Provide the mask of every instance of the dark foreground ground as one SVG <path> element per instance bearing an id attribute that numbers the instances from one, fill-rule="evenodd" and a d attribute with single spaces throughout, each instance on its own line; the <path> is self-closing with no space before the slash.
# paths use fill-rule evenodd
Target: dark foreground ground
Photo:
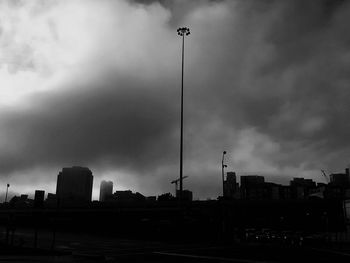
<path id="1" fill-rule="evenodd" d="M 115 238 L 103 236 L 80 234 L 56 233 L 55 251 L 50 250 L 52 242 L 52 233 L 39 231 L 38 238 L 37 249 L 33 249 L 34 236 L 32 230 L 19 230 L 15 236 L 12 247 L 7 247 L 2 243 L 0 250 L 0 262 L 242 262 L 246 263 L 255 262 L 350 262 L 350 247 L 344 244 L 340 245 L 330 244 L 327 246 L 317 247 L 303 246 L 305 247 L 277 244 L 247 243 L 248 242 L 231 244 L 215 243 L 187 243 L 184 238 L 184 242 L 179 243 L 151 241 L 141 241 Z M 1 236 L 4 237 L 4 231 Z"/>

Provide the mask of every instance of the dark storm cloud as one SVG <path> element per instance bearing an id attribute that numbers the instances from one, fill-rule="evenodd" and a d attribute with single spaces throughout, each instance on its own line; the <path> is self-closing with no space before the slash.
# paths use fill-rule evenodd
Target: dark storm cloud
<path id="1" fill-rule="evenodd" d="M 275 78 L 280 80 L 283 75 L 289 74 L 288 83 L 274 83 L 276 95 L 281 95 L 275 108 L 275 114 L 268 122 L 280 122 L 279 127 L 290 117 L 292 122 L 290 126 L 291 132 L 286 131 L 288 137 L 295 136 L 300 139 L 315 141 L 326 138 L 341 145 L 348 141 L 348 137 L 339 137 L 337 133 L 348 129 L 348 125 L 343 120 L 349 109 L 346 97 L 350 94 L 342 84 L 349 82 L 349 72 L 346 68 L 349 63 L 349 59 L 344 59 L 348 52 L 349 48 L 347 37 L 339 31 L 344 25 L 344 15 L 349 15 L 349 5 L 340 1 L 293 1 L 285 6 L 279 17 L 267 32 L 265 40 L 273 49 L 272 55 L 261 68 L 258 76 L 263 80 Z M 286 120 L 277 119 L 281 114 L 285 114 Z M 314 124 L 316 132 L 312 132 L 312 124 Z M 262 87 L 269 89 L 263 83 Z M 311 132 L 307 135 L 309 127 Z M 275 124 L 273 128 L 279 128 Z"/>
<path id="2" fill-rule="evenodd" d="M 267 134 L 266 140 L 278 144 L 279 148 L 270 159 L 276 169 L 275 173 L 284 174 L 283 167 L 302 165 L 317 171 L 321 167 L 327 167 L 332 170 L 336 170 L 346 165 L 349 143 L 349 125 L 346 120 L 349 113 L 348 98 L 349 92 L 346 87 L 349 82 L 349 45 L 348 36 L 345 32 L 349 30 L 349 3 L 340 1 L 247 1 L 236 5 L 225 1 L 226 7 L 231 6 L 231 10 L 237 10 L 228 18 L 222 20 L 219 27 L 209 23 L 201 42 L 201 67 L 190 72 L 195 76 L 192 84 L 201 88 L 195 91 L 199 95 L 192 94 L 196 102 L 196 111 L 200 106 L 208 114 L 223 121 L 221 128 L 236 134 L 241 130 L 252 128 L 259 134 Z M 227 145 L 238 146 L 232 138 L 226 141 Z M 269 156 L 265 151 L 260 157 Z M 254 137 L 250 143 L 254 146 Z M 253 152 L 257 153 L 259 149 L 255 148 Z M 207 72 L 204 77 L 202 71 Z"/>
<path id="3" fill-rule="evenodd" d="M 15 144 L 11 147 L 9 152 L 3 151 L 1 170 L 6 173 L 24 167 L 41 165 L 45 166 L 75 163 L 89 165 L 102 161 L 121 168 L 141 171 L 155 166 L 155 160 L 161 160 L 166 163 L 168 158 L 172 157 L 174 153 L 171 137 L 174 126 L 176 104 L 172 104 L 174 94 L 166 88 L 145 87 L 140 83 L 135 83 L 131 80 L 125 82 L 109 79 L 110 84 L 94 82 L 95 88 L 85 88 L 83 92 L 81 90 L 47 95 L 37 95 L 32 98 L 39 106 L 33 108 L 28 111 L 17 113 L 8 113 L 7 116 L 2 116 L 4 129 L 2 135 Z M 16 148 L 15 154 L 11 154 L 12 148 Z"/>
<path id="4" fill-rule="evenodd" d="M 92 67 L 83 68 L 84 75 L 73 75 L 72 80 L 55 90 L 30 96 L 27 101 L 30 106 L 3 112 L 0 119 L 2 144 L 0 167 L 2 174 L 38 167 L 60 166 L 78 164 L 120 170 L 131 172 L 141 183 L 144 178 L 157 178 L 156 185 L 148 186 L 149 192 L 157 188 L 164 189 L 178 172 L 178 125 L 180 66 L 180 43 L 175 30 L 177 26 L 188 25 L 193 33 L 186 40 L 185 94 L 185 173 L 191 176 L 187 183 L 198 197 L 215 196 L 220 190 L 220 180 L 213 179 L 220 175 L 218 166 L 223 148 L 228 151 L 228 165 L 239 172 L 250 172 L 284 176 L 314 176 L 320 168 L 337 169 L 346 165 L 350 138 L 348 117 L 349 111 L 350 42 L 349 31 L 350 4 L 344 1 L 250 1 L 130 1 L 131 5 L 124 8 L 136 18 L 126 24 L 130 33 L 118 38 L 123 32 L 112 34 L 119 24 L 105 30 L 106 39 L 97 43 L 97 51 L 93 50 Z M 153 25 L 154 36 L 144 31 Z M 144 28 L 145 21 L 153 21 Z M 119 48 L 113 49 L 109 47 L 119 44 Z M 117 65 L 112 60 L 114 52 Z M 138 34 L 130 32 L 136 28 Z"/>

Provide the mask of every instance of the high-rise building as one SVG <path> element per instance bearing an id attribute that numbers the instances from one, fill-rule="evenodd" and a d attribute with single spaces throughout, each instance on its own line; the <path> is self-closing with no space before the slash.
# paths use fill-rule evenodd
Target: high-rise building
<path id="1" fill-rule="evenodd" d="M 308 198 L 309 194 L 311 193 L 313 189 L 316 189 L 316 184 L 312 179 L 298 178 L 294 178 L 292 179 L 294 180 L 290 181 L 291 195 L 293 199 L 303 199 Z"/>
<path id="2" fill-rule="evenodd" d="M 91 201 L 92 194 L 93 178 L 92 172 L 88 168 L 75 166 L 68 168 L 63 168 L 59 173 L 57 179 L 57 183 L 56 194 L 59 202 L 62 204 L 69 205 L 67 204 L 87 203 Z"/>
<path id="3" fill-rule="evenodd" d="M 249 187 L 253 187 L 257 186 L 262 185 L 265 181 L 263 176 L 253 175 L 245 175 L 240 177 L 241 181 L 241 187 L 245 188 Z"/>
<path id="4" fill-rule="evenodd" d="M 282 185 L 277 184 L 269 182 L 265 182 L 263 187 L 264 189 L 263 198 L 269 200 L 277 200 L 281 198 L 281 189 Z"/>
<path id="5" fill-rule="evenodd" d="M 341 173 L 331 174 L 330 177 L 330 181 L 333 186 L 337 186 L 345 188 L 348 188 L 350 185 L 350 181 L 349 168 L 346 168 L 345 173 Z"/>
<path id="6" fill-rule="evenodd" d="M 111 181 L 105 181 L 103 180 L 100 185 L 100 192 L 99 201 L 102 202 L 106 201 L 108 198 L 108 197 L 112 196 L 113 192 L 113 182 Z"/>
<path id="7" fill-rule="evenodd" d="M 293 178 L 292 182 L 291 180 L 290 182 L 290 186 L 295 187 L 293 186 L 298 186 L 310 188 L 316 188 L 316 184 L 312 179 L 298 178 Z"/>
<path id="8" fill-rule="evenodd" d="M 247 176 L 242 176 L 240 177 L 241 181 L 241 195 L 242 199 L 255 200 L 259 200 L 264 198 L 264 185 L 265 181 L 263 176 L 253 175 L 245 175 Z"/>
<path id="9" fill-rule="evenodd" d="M 34 202 L 34 207 L 37 208 L 42 208 L 44 204 L 44 200 L 45 192 L 44 190 L 37 190 L 35 191 Z"/>
<path id="10" fill-rule="evenodd" d="M 234 172 L 227 172 L 226 180 L 224 182 L 224 197 L 227 198 L 233 198 L 238 199 L 239 197 L 239 188 L 238 184 L 236 180 L 236 173 Z"/>

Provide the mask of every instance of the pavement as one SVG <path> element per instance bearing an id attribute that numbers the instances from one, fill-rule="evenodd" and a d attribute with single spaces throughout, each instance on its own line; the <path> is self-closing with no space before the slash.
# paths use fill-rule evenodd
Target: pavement
<path id="1" fill-rule="evenodd" d="M 229 244 L 207 243 L 171 242 L 143 240 L 133 240 L 87 234 L 56 233 L 55 251 L 60 253 L 53 253 L 50 249 L 52 242 L 52 233 L 39 231 L 37 245 L 39 249 L 27 249 L 33 246 L 34 236 L 32 230 L 23 230 L 16 233 L 14 240 L 15 250 L 11 251 L 5 247 L 0 248 L 0 262 L 74 262 L 90 263 L 91 262 L 141 262 L 213 262 L 265 263 L 306 261 L 307 262 L 349 262 L 350 258 L 350 250 L 347 246 L 305 247 L 289 246 L 277 244 L 247 243 L 233 243 Z M 19 240 L 21 240 L 23 247 L 18 247 Z"/>

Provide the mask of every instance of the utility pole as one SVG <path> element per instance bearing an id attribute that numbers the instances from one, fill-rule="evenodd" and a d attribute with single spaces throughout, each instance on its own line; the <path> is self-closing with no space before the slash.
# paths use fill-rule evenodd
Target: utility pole
<path id="1" fill-rule="evenodd" d="M 223 151 L 222 156 L 221 168 L 222 174 L 222 194 L 224 198 L 225 189 L 224 184 L 224 168 L 228 166 L 224 164 L 224 157 L 226 153 L 226 151 Z"/>
<path id="2" fill-rule="evenodd" d="M 8 193 L 8 189 L 10 186 L 10 184 L 7 184 L 6 192 L 5 199 L 5 204 L 7 201 Z"/>

